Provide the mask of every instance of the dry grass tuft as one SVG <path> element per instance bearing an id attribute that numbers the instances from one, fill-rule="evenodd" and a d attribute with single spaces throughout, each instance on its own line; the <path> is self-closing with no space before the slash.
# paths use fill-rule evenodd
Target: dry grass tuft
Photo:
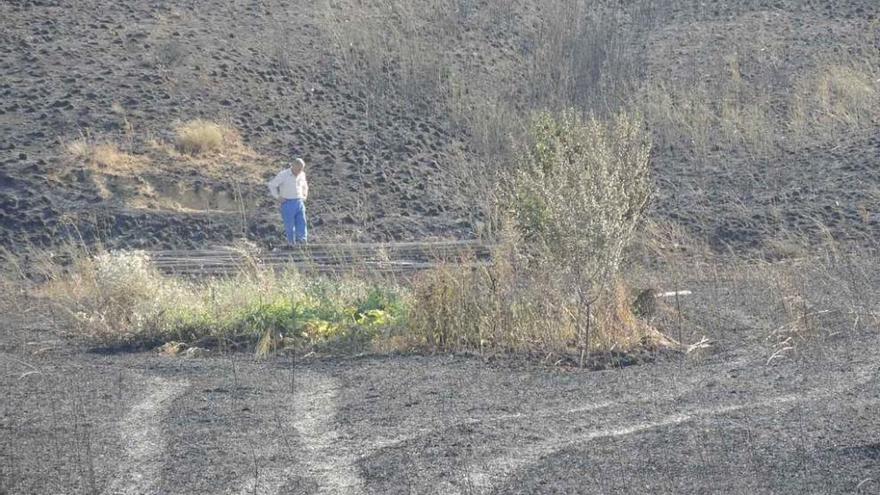
<path id="1" fill-rule="evenodd" d="M 424 273 L 416 279 L 413 290 L 414 303 L 409 318 L 410 330 L 417 343 L 432 350 L 447 351 L 470 350 L 483 354 L 510 353 L 537 356 L 550 362 L 565 361 L 587 365 L 590 356 L 627 353 L 637 349 L 671 348 L 676 344 L 635 314 L 629 288 L 619 282 L 586 307 L 572 295 L 572 289 L 553 274 L 513 264 L 497 257 L 492 267 L 476 270 L 446 265 Z"/>
<path id="2" fill-rule="evenodd" d="M 799 80 L 795 88 L 790 119 L 792 129 L 805 133 L 810 129 L 833 129 L 842 128 L 852 130 L 872 128 L 880 121 L 880 86 L 873 75 L 861 67 L 832 64 L 827 64 Z"/>
<path id="3" fill-rule="evenodd" d="M 240 137 L 236 131 L 229 127 L 201 119 L 196 119 L 181 125 L 176 129 L 176 146 L 181 152 L 191 155 L 197 155 L 215 152 L 222 152 L 230 148 L 240 146 L 241 142 Z"/>
<path id="4" fill-rule="evenodd" d="M 111 142 L 93 142 L 83 137 L 67 144 L 64 149 L 69 159 L 96 169 L 108 172 L 126 172 L 139 168 L 144 165 L 144 160 L 140 158 L 120 150 L 118 146 Z"/>
<path id="5" fill-rule="evenodd" d="M 638 101 L 660 145 L 678 145 L 700 156 L 705 156 L 712 149 L 743 149 L 754 156 L 766 156 L 778 149 L 809 142 L 823 142 L 841 136 L 870 132 L 880 121 L 880 86 L 877 82 L 877 70 L 859 61 L 844 60 L 837 64 L 819 60 L 810 70 L 794 74 L 782 82 L 744 78 L 739 72 L 738 65 L 732 62 L 715 76 L 715 82 L 697 81 L 687 85 L 657 77 L 644 84 Z"/>

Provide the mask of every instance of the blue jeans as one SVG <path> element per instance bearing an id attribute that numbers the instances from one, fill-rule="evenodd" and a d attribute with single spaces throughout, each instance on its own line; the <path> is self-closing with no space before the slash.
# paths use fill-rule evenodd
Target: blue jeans
<path id="1" fill-rule="evenodd" d="M 284 224 L 286 237 L 289 244 L 302 242 L 306 242 L 307 238 L 306 209 L 303 200 L 299 199 L 289 199 L 282 202 L 281 207 L 281 213 Z"/>

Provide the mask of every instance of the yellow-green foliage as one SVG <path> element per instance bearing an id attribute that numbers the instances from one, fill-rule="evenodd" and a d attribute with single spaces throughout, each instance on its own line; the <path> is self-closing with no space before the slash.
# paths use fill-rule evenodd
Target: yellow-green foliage
<path id="1" fill-rule="evenodd" d="M 318 345 L 341 339 L 351 339 L 366 343 L 386 329 L 399 325 L 406 313 L 402 293 L 395 288 L 377 287 L 362 281 L 307 278 L 294 271 L 276 274 L 270 270 L 246 269 L 229 278 L 186 281 L 161 275 L 152 265 L 145 253 L 120 251 L 81 259 L 73 270 L 49 284 L 43 292 L 64 308 L 73 319 L 80 334 L 107 345 L 125 344 L 150 345 L 169 340 L 191 342 L 208 338 L 220 341 L 258 343 L 258 350 L 276 348 L 282 345 Z"/>
<path id="2" fill-rule="evenodd" d="M 649 166 L 650 140 L 639 118 L 622 113 L 606 123 L 593 118 L 584 120 L 572 110 L 556 116 L 547 113 L 541 114 L 534 120 L 531 131 L 532 144 L 524 153 L 507 191 L 504 218 L 513 218 L 513 225 L 523 239 L 541 251 L 543 256 L 561 270 L 574 270 L 590 275 L 591 279 L 609 279 L 614 276 L 623 256 L 623 249 L 630 241 L 634 229 L 640 220 L 651 194 L 652 185 Z"/>
<path id="3" fill-rule="evenodd" d="M 580 362 L 590 351 L 625 350 L 637 345 L 651 329 L 632 316 L 628 301 L 619 297 L 618 273 L 624 252 L 643 213 L 651 192 L 649 165 L 650 142 L 638 118 L 621 114 L 609 122 L 582 118 L 572 111 L 560 115 L 542 114 L 533 121 L 531 143 L 501 189 L 498 210 L 500 241 L 491 266 L 475 270 L 458 267 L 442 267 L 419 276 L 413 291 L 414 300 L 410 321 L 413 330 L 427 346 L 443 349 L 515 350 L 550 355 L 579 355 Z"/>

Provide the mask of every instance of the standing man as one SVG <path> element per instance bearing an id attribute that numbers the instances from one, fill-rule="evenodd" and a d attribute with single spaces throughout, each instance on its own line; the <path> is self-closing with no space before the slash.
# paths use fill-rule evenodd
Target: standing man
<path id="1" fill-rule="evenodd" d="M 305 203 L 308 195 L 308 186 L 304 170 L 305 166 L 304 160 L 298 157 L 291 162 L 289 167 L 282 170 L 268 184 L 270 194 L 276 199 L 280 200 L 280 208 L 286 236 L 289 245 L 307 242 L 307 229 Z"/>

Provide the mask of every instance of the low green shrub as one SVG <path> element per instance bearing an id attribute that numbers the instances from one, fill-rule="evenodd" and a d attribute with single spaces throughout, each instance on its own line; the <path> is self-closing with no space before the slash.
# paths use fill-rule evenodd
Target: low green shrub
<path id="1" fill-rule="evenodd" d="M 636 348 L 667 346 L 670 341 L 634 314 L 630 292 L 622 282 L 616 281 L 611 288 L 584 307 L 566 280 L 555 273 L 524 263 L 496 257 L 492 266 L 476 269 L 459 266 L 443 266 L 424 272 L 416 278 L 413 289 L 413 302 L 409 319 L 409 331 L 419 345 L 438 351 L 471 351 L 483 354 L 526 354 L 554 361 L 581 362 L 591 354 L 614 352 L 627 352 Z"/>
<path id="2" fill-rule="evenodd" d="M 448 265 L 422 274 L 415 283 L 410 321 L 413 332 L 425 346 L 442 350 L 470 349 L 537 353 L 547 356 L 575 356 L 582 365 L 591 352 L 626 351 L 639 345 L 655 331 L 634 317 L 619 277 L 624 253 L 645 210 L 652 188 L 649 172 L 650 140 L 639 118 L 621 113 L 608 121 L 583 118 L 571 110 L 557 115 L 543 113 L 534 118 L 529 142 L 511 171 L 498 179 L 493 231 L 498 234 L 492 266 L 475 270 Z"/>
<path id="3" fill-rule="evenodd" d="M 509 221 L 521 241 L 521 245 L 561 271 L 582 275 L 578 283 L 605 286 L 615 278 L 623 258 L 623 253 L 643 215 L 652 192 L 649 162 L 651 145 L 649 136 L 637 116 L 620 114 L 607 121 L 583 118 L 573 110 L 558 114 L 542 113 L 532 120 L 530 144 L 522 151 L 509 180 L 502 182 L 499 206 L 501 217 Z"/>
<path id="4" fill-rule="evenodd" d="M 406 314 L 405 294 L 397 287 L 373 285 L 351 279 L 307 278 L 294 271 L 277 274 L 269 270 L 247 268 L 232 277 L 190 281 L 165 276 L 156 271 L 144 253 L 122 251 L 101 254 L 76 261 L 72 270 L 51 281 L 43 290 L 43 295 L 55 302 L 71 319 L 76 333 L 98 343 L 109 346 L 128 345 L 150 346 L 163 341 L 193 342 L 209 340 L 234 344 L 256 344 L 259 356 L 289 346 L 320 346 L 342 340 L 366 344 L 378 336 L 401 324 Z"/>

